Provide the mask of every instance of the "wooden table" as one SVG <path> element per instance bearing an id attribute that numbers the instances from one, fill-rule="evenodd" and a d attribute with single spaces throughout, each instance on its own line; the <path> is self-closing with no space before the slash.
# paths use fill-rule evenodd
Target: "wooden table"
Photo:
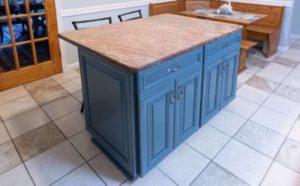
<path id="1" fill-rule="evenodd" d="M 247 13 L 239 12 L 235 12 L 231 15 L 223 15 L 217 14 L 217 10 L 215 9 L 197 9 L 199 10 L 181 12 L 181 15 L 198 18 L 205 19 L 236 24 L 243 26 L 243 37 L 242 35 L 243 40 L 241 44 L 239 72 L 241 72 L 246 69 L 246 61 L 248 50 L 256 45 L 257 45 L 257 43 L 252 41 L 248 41 L 247 38 L 247 26 L 248 26 L 257 21 L 266 17 L 266 15 L 261 14 Z"/>
<path id="2" fill-rule="evenodd" d="M 239 12 L 235 12 L 231 15 L 221 15 L 217 14 L 217 10 L 215 9 L 196 9 L 198 10 L 191 11 L 187 11 L 181 12 L 181 15 L 192 17 L 195 17 L 205 19 L 213 20 L 217 21 L 230 23 L 242 25 L 244 27 L 243 34 L 243 39 L 247 39 L 247 26 L 257 21 L 266 17 L 266 15 L 261 14 L 247 13 Z"/>

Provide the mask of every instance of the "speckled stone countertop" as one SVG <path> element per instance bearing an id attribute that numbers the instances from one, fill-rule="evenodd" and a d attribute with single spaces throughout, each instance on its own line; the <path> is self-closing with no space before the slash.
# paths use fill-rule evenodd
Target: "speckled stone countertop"
<path id="1" fill-rule="evenodd" d="M 194 48 L 199 47 L 207 43 L 234 32 L 242 29 L 242 27 L 237 25 L 192 18 L 177 15 L 165 14 L 147 18 L 115 24 L 107 25 L 60 34 L 61 38 L 79 47 L 82 47 L 107 58 L 117 65 L 127 69 L 127 70 L 136 72 L 156 64 L 160 63 L 166 60 L 184 53 Z"/>

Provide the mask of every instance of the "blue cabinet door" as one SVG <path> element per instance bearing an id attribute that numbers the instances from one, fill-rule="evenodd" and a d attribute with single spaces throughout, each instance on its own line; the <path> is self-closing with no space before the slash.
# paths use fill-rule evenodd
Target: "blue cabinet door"
<path id="1" fill-rule="evenodd" d="M 211 58 L 211 59 L 207 61 L 207 66 L 206 64 L 204 68 L 203 81 L 203 87 L 202 100 L 201 121 L 202 125 L 206 123 L 208 121 L 219 111 L 220 103 L 220 87 L 221 89 L 220 72 L 221 64 L 223 63 L 223 59 L 222 56 L 217 57 L 215 58 Z"/>
<path id="2" fill-rule="evenodd" d="M 176 83 L 177 93 L 177 99 L 175 115 L 175 146 L 178 146 L 180 144 L 196 131 L 199 127 L 200 119 L 200 115 L 201 93 L 202 75 L 200 65 L 193 68 L 198 70 L 194 72 L 188 72 L 188 74 L 184 74 L 183 78 L 178 78 Z"/>
<path id="3" fill-rule="evenodd" d="M 172 151 L 174 142 L 173 140 L 174 136 L 174 111 L 176 99 L 175 91 L 174 87 L 174 83 L 169 83 L 171 84 L 161 86 L 154 89 L 148 92 L 146 96 L 143 96 L 140 101 L 140 141 L 141 175 L 144 175 Z"/>
<path id="4" fill-rule="evenodd" d="M 236 49 L 229 52 L 228 54 L 224 55 L 224 61 L 222 65 L 222 81 L 221 100 L 221 108 L 223 108 L 227 105 L 234 99 L 236 95 L 237 77 L 239 61 L 239 55 L 238 48 L 236 48 Z"/>
<path id="5" fill-rule="evenodd" d="M 134 76 L 126 71 L 116 68 L 106 59 L 99 56 L 96 56 L 84 50 L 79 50 L 83 85 L 83 93 L 85 108 L 85 117 L 87 130 L 92 134 L 93 138 L 106 154 L 108 154 L 121 169 L 130 177 L 136 177 L 138 173 L 136 138 L 137 129 L 136 125 L 136 109 L 134 85 Z"/>

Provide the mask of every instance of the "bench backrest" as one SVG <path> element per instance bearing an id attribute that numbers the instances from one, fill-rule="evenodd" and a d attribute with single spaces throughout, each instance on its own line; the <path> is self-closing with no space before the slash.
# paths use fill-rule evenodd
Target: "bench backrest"
<path id="1" fill-rule="evenodd" d="M 205 9 L 210 7 L 210 0 L 186 0 L 186 11 L 193 11 L 197 9 Z"/>
<path id="2" fill-rule="evenodd" d="M 168 13 L 173 14 L 179 14 L 181 12 L 186 10 L 185 3 L 184 1 L 176 1 L 172 2 L 160 3 L 150 4 L 149 13 L 150 16 L 162 14 Z"/>
<path id="3" fill-rule="evenodd" d="M 261 14 L 268 15 L 265 18 L 254 23 L 254 25 L 265 26 L 273 27 L 276 28 L 280 28 L 284 11 L 284 7 L 282 6 L 262 5 L 255 4 L 245 3 L 232 2 L 233 9 L 236 11 Z M 216 9 L 218 8 L 223 4 L 227 2 L 219 1 L 211 1 L 210 6 L 211 8 L 215 8 Z"/>

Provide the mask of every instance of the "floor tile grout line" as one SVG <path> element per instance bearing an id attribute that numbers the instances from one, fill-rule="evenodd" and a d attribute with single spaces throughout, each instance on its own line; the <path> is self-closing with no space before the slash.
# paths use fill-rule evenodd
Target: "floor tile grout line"
<path id="1" fill-rule="evenodd" d="M 241 129 L 241 128 L 250 120 L 248 119 L 252 117 L 250 116 L 244 123 L 235 133 L 233 136 L 228 136 L 231 138 L 225 143 L 225 144 L 216 154 L 212 159 L 208 158 L 212 161 L 209 163 L 213 162 L 217 164 L 225 170 L 229 172 L 233 175 L 240 179 L 241 180 L 248 184 L 246 181 L 234 174 L 220 165 L 214 161 L 215 159 L 225 148 L 234 138 L 232 137 L 235 136 Z M 197 176 L 193 181 L 194 183 L 195 179 L 197 179 L 199 177 L 204 170 L 204 168 L 198 176 L 197 174 Z M 253 115 L 258 111 L 259 107 L 258 107 L 254 113 L 252 115 Z M 199 152 L 198 150 L 197 152 Z"/>
<path id="2" fill-rule="evenodd" d="M 170 177 L 162 170 L 158 167 L 158 164 L 155 168 L 159 169 L 157 170 L 159 171 L 165 176 L 172 182 L 176 185 L 179 186 L 180 186 L 177 182 Z"/>
<path id="3" fill-rule="evenodd" d="M 223 169 L 230 173 L 237 178 L 248 184 L 248 183 L 236 175 L 234 174 L 230 171 L 221 166 L 217 163 L 213 161 L 226 146 L 231 142 L 232 138 L 229 138 L 229 139 L 225 144 L 216 154 L 213 158 L 208 158 L 207 156 L 200 152 L 196 149 L 188 144 L 186 144 L 196 151 L 210 160 L 208 164 L 205 167 L 195 178 L 192 182 L 191 184 L 195 182 L 196 180 L 205 170 L 211 163 L 214 163 L 221 167 Z"/>
<path id="4" fill-rule="evenodd" d="M 66 140 L 64 141 L 68 141 L 68 142 L 75 150 L 83 160 L 86 163 L 90 166 L 94 173 L 96 173 L 96 174 L 102 182 L 106 185 L 106 183 L 102 178 L 99 174 L 98 176 L 98 174 L 89 163 L 80 152 L 70 140 L 63 132 L 55 123 L 53 119 L 46 113 L 46 114 L 54 124 L 56 128 L 60 131 L 65 138 Z M 66 175 L 62 176 L 63 177 Z M 98 153 L 97 155 L 99 155 Z M 75 170 L 74 168 L 73 170 Z"/>
<path id="5" fill-rule="evenodd" d="M 232 136 L 224 132 L 219 129 L 209 125 L 209 127 L 210 127 L 227 136 L 228 137 L 233 139 L 245 145 L 261 154 L 271 159 L 274 159 L 268 155 L 267 155 L 260 151 L 252 147 L 244 142 L 239 140 L 239 139 L 236 138 L 236 134 L 237 135 L 239 131 L 237 132 Z M 260 126 L 261 127 L 262 127 L 275 133 L 283 137 L 285 137 L 284 135 L 266 127 L 255 122 L 250 120 L 251 121 L 247 121 L 244 123 L 243 124 L 240 128 L 242 129 L 248 122 L 252 122 Z"/>
<path id="6" fill-rule="evenodd" d="M 102 179 L 102 175 L 101 177 L 90 163 L 90 161 L 100 155 L 102 152 L 96 155 L 88 161 L 85 162 L 88 164 L 88 165 L 97 176 L 104 184 L 104 185 L 108 185 L 107 184 L 103 178 Z"/>
<path id="7" fill-rule="evenodd" d="M 41 105 L 37 102 L 38 106 L 39 104 L 40 110 L 41 108 L 46 115 L 47 115 L 51 122 L 53 122 L 56 127 L 62 134 L 68 142 L 75 150 L 81 157 L 84 161 L 86 163 L 90 166 L 93 171 L 105 185 L 107 185 L 105 181 L 102 178 L 94 169 L 89 163 L 90 162 L 86 161 L 82 154 L 79 152 L 77 148 L 73 145 L 69 139 L 57 125 L 56 125 L 55 121 L 56 119 L 57 120 L 69 114 L 76 112 L 74 111 L 69 113 L 64 115 L 64 116 L 61 116 L 60 118 L 56 118 L 55 120 L 52 118 L 51 118 Z M 80 102 L 72 96 L 74 100 L 75 99 L 79 104 Z M 61 88 L 63 88 L 64 90 L 64 88 L 58 83 Z M 51 79 L 53 79 L 52 76 Z M 65 176 L 64 174 L 63 178 Z M 54 81 L 56 82 L 55 79 Z M 70 96 L 72 95 L 67 95 Z M 65 97 L 67 97 L 66 95 Z"/>
<path id="8" fill-rule="evenodd" d="M 238 178 L 244 182 L 248 184 L 247 182 L 239 177 L 228 170 L 221 166 L 213 160 L 215 160 L 215 159 L 224 149 L 232 140 L 237 140 L 233 137 L 235 137 L 237 133 L 238 134 L 243 127 L 249 122 L 251 117 L 255 115 L 262 106 L 262 104 L 258 104 L 256 103 L 258 106 L 256 110 L 254 111 L 250 117 L 246 118 L 243 116 L 240 117 L 247 119 L 246 120 L 242 126 L 231 136 L 230 136 L 227 134 L 225 134 L 231 138 L 227 141 L 227 142 L 216 154 L 212 159 L 210 157 L 209 160 L 211 160 L 206 167 L 212 162 L 217 164 L 225 170 L 229 172 L 233 175 Z M 254 150 L 264 156 L 267 157 L 267 156 L 247 145 L 247 147 Z M 205 169 L 204 168 L 198 176 L 194 179 L 192 183 L 200 176 Z M 267 100 L 273 93 L 273 92 L 268 95 L 268 97 L 264 100 Z M 195 150 L 199 153 L 201 154 L 203 153 L 201 153 L 188 144 L 188 146 L 189 146 Z M 230 112 L 236 115 L 240 116 L 239 114 L 229 111 Z M 254 73 L 253 77 L 255 75 Z M 242 144 L 246 145 L 243 143 L 242 143 Z M 240 142 L 239 140 L 238 142 Z M 206 155 L 205 157 L 207 157 Z"/>
<path id="9" fill-rule="evenodd" d="M 76 171 L 77 169 L 81 167 L 85 164 L 87 163 L 85 162 L 82 163 L 75 168 L 70 171 L 66 174 L 53 182 L 48 185 L 51 186 L 63 179 L 65 177 Z"/>
<path id="10" fill-rule="evenodd" d="M 93 171 L 95 174 L 96 172 L 96 174 L 105 185 L 106 183 L 104 181 L 97 173 L 90 165 L 85 159 L 83 156 L 78 150 L 71 142 L 63 132 L 55 123 L 54 121 L 43 108 L 39 103 L 37 103 L 41 110 L 42 109 L 43 111 L 50 120 L 50 122 L 52 122 L 55 126 L 62 134 L 66 140 L 64 141 L 68 141 L 68 142 L 75 150 L 84 161 L 85 163 L 89 164 L 89 165 Z M 57 145 L 53 147 L 51 148 L 53 148 L 57 146 Z M 62 176 L 63 177 L 66 175 Z M 48 150 L 50 150 L 49 148 Z M 73 170 L 75 170 L 74 168 Z"/>
<path id="11" fill-rule="evenodd" d="M 79 100 L 77 100 L 77 99 L 73 94 L 76 92 L 72 93 L 69 91 L 64 87 L 62 87 L 64 86 L 55 79 L 51 77 L 55 82 L 61 86 L 61 88 L 62 88 L 67 92 L 75 99 L 79 102 L 81 101 Z M 81 73 L 79 73 L 80 84 L 81 82 L 82 84 L 81 79 Z M 75 92 L 81 91 L 82 93 L 82 86 L 81 84 L 81 89 Z M 73 68 L 72 71 L 76 72 Z M 74 80 L 69 80 L 72 81 Z"/>
<path id="12" fill-rule="evenodd" d="M 52 124 L 51 123 L 55 125 L 56 125 L 57 128 L 59 128 L 55 122 L 53 121 L 55 120 L 51 120 L 51 119 L 41 107 L 38 107 L 46 116 L 49 121 L 42 125 L 32 129 L 32 130 L 26 132 L 11 139 L 9 140 L 14 140 L 19 137 L 27 134 L 33 131 L 34 130 L 38 129 L 48 124 Z M 77 135 L 85 130 L 84 128 L 83 130 L 76 133 L 69 137 L 70 138 L 75 137 L 73 136 Z M 76 112 L 76 111 L 80 112 L 79 111 L 81 110 L 78 110 L 74 111 L 59 118 L 57 120 L 68 115 Z M 7 131 L 7 128 L 5 123 L 3 120 L 3 125 L 4 125 L 8 134 L 11 134 L 9 133 L 11 132 Z M 7 141 L 1 144 L 0 145 L 1 145 L 7 142 Z M 34 155 L 33 157 L 35 157 Z"/>
<path id="13" fill-rule="evenodd" d="M 261 185 L 265 179 L 269 172 L 278 155 L 286 141 L 287 137 L 288 139 L 289 134 L 293 128 L 296 123 L 297 119 L 294 122 L 293 126 L 290 128 L 289 133 L 285 136 L 285 140 L 283 141 L 276 154 L 274 157 L 274 159 L 272 159 L 272 161 L 264 175 L 259 185 Z M 273 90 L 271 94 L 262 104 L 262 107 L 270 97 L 270 96 L 274 94 L 275 96 L 275 93 L 278 89 L 288 77 L 292 72 L 291 70 L 291 72 L 287 74 L 287 75 L 280 83 L 278 87 Z"/>
<path id="14" fill-rule="evenodd" d="M 121 184 L 118 185 L 121 186 L 127 182 L 128 181 L 127 177 Z"/>
<path id="15" fill-rule="evenodd" d="M 270 95 L 266 98 L 262 104 L 259 104 L 257 103 L 242 97 L 236 96 L 239 98 L 249 102 L 253 103 L 260 106 L 259 107 L 259 108 L 262 107 L 266 108 L 280 114 L 290 118 L 292 119 L 296 119 L 291 116 L 284 113 L 278 111 L 265 105 L 264 105 L 272 95 L 276 95 L 277 97 L 277 95 L 273 93 L 274 91 L 276 91 L 279 87 L 279 86 L 275 89 L 274 90 Z M 241 117 L 246 118 L 246 117 L 234 112 L 230 110 L 225 107 L 224 109 Z M 298 103 L 294 101 L 288 99 L 289 101 L 295 102 L 295 103 L 300 105 L 300 103 Z M 286 99 L 288 98 L 286 98 L 279 96 L 280 97 Z"/>
<path id="16" fill-rule="evenodd" d="M 59 100 L 67 97 L 70 96 L 75 99 L 79 104 L 81 102 L 75 98 L 72 93 L 67 90 L 58 82 L 51 76 L 51 77 L 48 78 L 52 80 L 59 86 L 59 87 L 67 93 L 67 95 L 60 97 L 56 98 L 52 100 L 42 104 L 37 101 L 34 96 L 30 94 L 25 85 L 23 85 L 25 90 L 26 90 L 26 91 L 35 101 L 39 106 L 41 109 L 44 106 Z"/>
<path id="17" fill-rule="evenodd" d="M 272 161 L 274 159 L 264 154 L 250 146 L 236 139 L 235 137 L 240 131 L 250 120 L 257 112 L 270 97 L 270 96 L 274 94 L 275 91 L 279 88 L 282 83 L 280 82 L 278 86 L 271 92 L 266 92 L 269 94 L 266 98 L 261 104 L 259 104 L 255 103 L 259 106 L 258 107 L 252 115 L 248 118 L 245 119 L 247 119 L 246 121 L 233 136 L 229 136 L 227 133 L 226 135 L 230 137 L 230 138 L 227 143 L 222 147 L 214 157 L 212 160 L 206 156 L 204 154 L 204 156 L 211 160 L 206 167 L 212 162 L 216 163 L 217 164 L 214 160 L 219 154 L 230 142 L 230 141 L 235 140 L 245 145 L 249 148 L 254 150 L 260 154 L 268 158 Z M 205 167 L 198 176 L 194 179 L 192 183 L 200 176 L 205 169 Z M 203 154 L 188 144 L 186 144 L 190 147 L 195 150 L 202 155 L 203 155 Z M 233 175 L 235 176 L 245 182 L 245 181 L 234 174 Z M 289 74 L 287 74 L 285 78 L 282 81 L 282 82 L 287 78 Z M 221 167 L 232 174 L 231 172 L 219 165 Z M 238 114 L 230 111 L 230 112 L 239 116 Z M 253 76 L 258 73 L 258 71 L 252 75 Z M 267 169 L 266 174 L 268 173 L 269 169 Z M 279 151 L 281 147 L 277 150 Z M 263 176 L 262 180 L 262 182 L 264 178 Z M 247 100 L 247 99 L 245 100 L 250 101 L 252 100 Z M 244 116 L 241 117 L 245 118 Z M 273 158 L 276 158 L 276 154 L 275 157 Z M 292 72 L 291 70 L 290 74 Z M 243 85 L 245 84 L 244 82 Z M 263 70 L 262 68 L 261 70 Z M 223 131 L 222 132 L 223 134 Z"/>
<path id="18" fill-rule="evenodd" d="M 21 157 L 20 153 L 16 145 L 15 144 L 14 140 L 9 132 L 5 123 L 3 119 L 2 120 L 2 116 L 1 119 L 3 123 L 3 125 L 6 131 L 9 136 L 12 143 L 18 156 L 20 160 L 21 164 L 18 165 L 0 174 L 0 175 L 4 175 L 3 174 L 22 164 L 26 170 L 27 173 L 30 179 L 34 185 L 36 185 L 34 180 L 27 167 L 25 163 Z M 25 88 L 23 84 L 22 86 L 26 92 L 29 96 L 29 97 L 33 98 L 32 97 Z M 25 95 L 24 97 L 26 97 Z"/>
<path id="19" fill-rule="evenodd" d="M 84 160 L 90 167 L 93 171 L 106 186 L 107 184 L 103 179 L 97 172 L 90 164 L 89 161 L 93 159 L 98 156 L 98 155 L 103 152 L 101 152 L 96 155 L 89 160 L 87 161 L 72 143 L 67 136 L 65 136 L 65 134 L 63 135 L 66 137 L 66 138 L 76 150 L 81 155 Z M 69 96 L 73 97 L 79 104 L 80 102 L 80 101 L 76 99 L 76 97 L 66 89 L 58 82 L 53 78 L 51 77 L 54 81 L 58 84 L 66 91 L 70 94 Z M 75 112 L 76 111 L 72 112 L 63 116 L 59 117 L 60 118 L 55 119 L 55 121 L 65 116 Z M 70 138 L 82 132 L 84 132 L 82 131 L 80 132 L 78 132 L 78 133 L 71 136 L 70 137 Z M 124 182 L 128 181 L 127 180 L 126 178 Z M 59 130 L 63 133 L 60 129 Z M 78 75 L 81 76 L 81 74 Z M 58 125 L 57 128 L 59 128 Z M 81 91 L 83 90 L 78 90 Z M 53 122 L 55 123 L 54 120 Z M 51 119 L 52 121 L 52 118 Z"/>
<path id="20" fill-rule="evenodd" d="M 27 173 L 31 180 L 34 185 L 36 185 L 36 184 L 32 176 L 29 171 L 27 166 L 26 166 L 25 162 L 22 158 L 18 149 L 10 133 L 9 133 L 7 128 L 5 124 L 3 124 L 8 134 L 15 149 L 15 151 L 16 151 L 21 163 L 21 164 L 18 165 L 14 167 L 15 168 L 20 165 L 22 164 L 26 170 Z M 6 172 L 7 172 L 13 169 L 12 167 L 11 169 L 7 170 Z M 3 173 L 1 174 L 0 175 L 5 174 Z"/>
<path id="21" fill-rule="evenodd" d="M 48 101 L 44 103 L 39 103 L 39 102 L 34 96 L 30 94 L 26 88 L 25 88 L 28 93 L 31 97 L 32 98 L 33 98 L 35 102 L 40 106 L 38 107 L 42 107 L 49 104 L 64 98 L 69 96 L 71 95 L 67 92 L 66 91 L 67 94 L 63 96 L 57 97 L 55 99 Z M 64 90 L 63 87 L 62 89 Z"/>
<path id="22" fill-rule="evenodd" d="M 75 112 L 76 111 L 80 111 L 80 107 L 76 109 L 62 115 L 54 119 L 50 117 L 46 111 L 43 106 L 40 106 L 40 110 L 41 108 L 45 114 L 46 112 L 46 114 L 50 119 L 50 120 L 54 122 L 55 121 L 62 118 L 63 117 L 64 117 L 70 114 Z M 67 96 L 60 98 L 62 99 L 68 97 L 72 97 L 74 99 L 72 96 L 69 95 Z M 75 98 L 75 101 L 79 104 L 81 103 L 79 102 L 78 102 Z M 55 101 L 59 101 L 60 99 L 58 99 Z"/>
<path id="23" fill-rule="evenodd" d="M 274 163 L 275 162 L 280 164 L 286 168 L 293 171 L 297 173 L 297 172 L 290 168 L 285 165 L 284 165 L 281 163 L 276 161 L 277 157 L 285 143 L 286 143 L 287 139 L 289 139 L 289 135 L 296 123 L 296 120 L 293 125 L 289 131 L 289 132 L 285 138 L 276 154 L 274 159 L 272 159 L 272 161 L 268 169 L 260 183 L 260 185 L 261 185 L 269 172 L 271 168 Z M 298 174 L 300 175 L 299 172 Z"/>
<path id="24" fill-rule="evenodd" d="M 0 106 L 5 105 L 20 99 L 27 97 L 31 97 L 32 98 L 31 94 L 30 94 L 24 86 L 25 85 L 21 85 L 18 87 L 23 87 L 26 92 L 28 95 L 26 95 L 19 97 L 16 99 L 11 100 L 11 101 L 0 104 Z M 3 121 L 3 120 L 1 117 L 2 121 Z M 9 88 L 8 90 L 10 90 Z"/>
<path id="25" fill-rule="evenodd" d="M 54 122 L 63 118 L 76 112 L 78 112 L 78 113 L 83 115 L 83 113 L 80 113 L 80 109 L 80 108 L 73 111 L 69 112 L 71 113 L 64 114 L 64 115 L 59 117 L 55 119 L 50 118 L 50 115 L 49 117 L 52 121 L 53 119 L 53 123 Z M 46 110 L 45 112 L 43 108 L 42 110 L 46 113 Z"/>
<path id="26" fill-rule="evenodd" d="M 227 171 L 231 173 L 231 172 L 220 165 L 214 161 L 215 159 L 225 148 L 232 140 L 235 140 L 234 136 L 236 136 L 236 134 L 238 134 L 241 130 L 250 120 L 250 118 L 252 118 L 258 111 L 262 106 L 263 105 L 259 105 L 257 109 L 247 118 L 245 119 L 247 119 L 241 127 L 236 131 L 234 135 L 231 136 L 230 140 L 224 145 L 214 157 L 212 160 L 213 162 L 217 164 L 221 167 Z M 234 174 L 232 175 L 234 175 L 238 178 L 245 182 L 245 183 L 250 184 L 238 176 Z M 255 150 L 256 152 L 258 151 L 256 150 Z M 254 148 L 249 148 L 252 149 Z M 235 112 L 234 114 L 236 114 Z M 262 154 L 261 152 L 260 154 Z"/>
<path id="27" fill-rule="evenodd" d="M 56 125 L 58 127 L 55 121 L 56 121 L 76 112 L 80 112 L 80 109 L 75 110 L 69 113 L 59 117 L 57 119 L 53 120 L 42 107 L 41 108 L 39 104 L 38 107 L 33 109 L 29 111 L 27 112 L 29 112 L 35 109 L 40 109 L 46 116 L 49 121 L 42 125 L 32 129 L 32 130 L 26 132 L 13 138 L 12 139 L 12 140 L 29 133 L 30 132 L 34 130 L 44 126 L 48 124 L 52 123 Z M 85 129 L 83 130 L 78 132 L 69 137 L 70 138 L 84 131 Z M 6 122 L 7 120 L 2 122 L 5 126 L 6 128 Z M 19 116 L 20 115 L 16 115 L 15 117 Z M 8 130 L 7 132 L 10 134 L 10 133 Z M 21 114 L 27 113 L 25 112 Z M 15 118 L 13 117 L 9 119 Z"/>

